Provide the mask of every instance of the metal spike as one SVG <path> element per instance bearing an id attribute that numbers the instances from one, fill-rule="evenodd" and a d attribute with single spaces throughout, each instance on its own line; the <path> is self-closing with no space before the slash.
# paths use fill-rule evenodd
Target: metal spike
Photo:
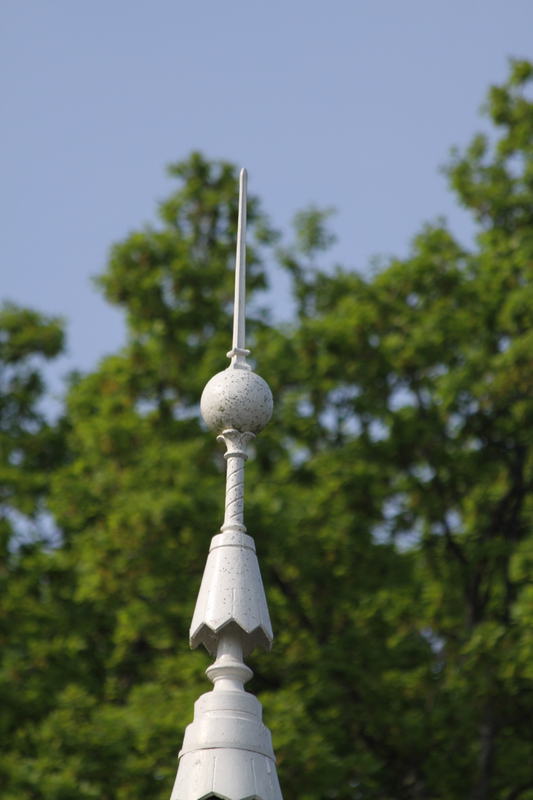
<path id="1" fill-rule="evenodd" d="M 233 337 L 232 350 L 227 353 L 228 358 L 232 358 L 232 367 L 250 369 L 246 362 L 246 358 L 251 352 L 245 348 L 245 310 L 246 288 L 246 235 L 247 213 L 247 171 L 243 168 L 240 173 L 239 186 L 239 197 L 237 243 L 236 256 L 235 281 Z"/>

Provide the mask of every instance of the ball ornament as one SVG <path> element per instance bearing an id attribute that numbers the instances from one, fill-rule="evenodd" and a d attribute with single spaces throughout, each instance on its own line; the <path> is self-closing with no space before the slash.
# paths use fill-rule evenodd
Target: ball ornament
<path id="1" fill-rule="evenodd" d="M 269 386 L 260 376 L 249 370 L 230 367 L 216 375 L 208 382 L 203 392 L 200 403 L 202 416 L 205 422 L 212 431 L 219 434 L 228 429 L 234 429 L 240 432 L 251 432 L 256 434 L 262 431 L 271 419 L 273 410 L 273 399 Z"/>

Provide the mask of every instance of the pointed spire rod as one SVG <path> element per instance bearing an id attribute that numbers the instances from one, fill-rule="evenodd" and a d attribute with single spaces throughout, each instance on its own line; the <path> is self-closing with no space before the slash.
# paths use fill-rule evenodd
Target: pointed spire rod
<path id="1" fill-rule="evenodd" d="M 232 361 L 232 367 L 249 369 L 245 359 L 251 352 L 245 348 L 245 309 L 246 287 L 246 236 L 247 214 L 247 171 L 244 167 L 240 173 L 239 186 L 238 224 L 236 258 L 234 308 L 233 335 L 232 350 L 226 354 Z"/>
<path id="2" fill-rule="evenodd" d="M 245 349 L 245 300 L 246 278 L 246 250 L 247 198 L 247 172 L 244 167 L 240 172 L 239 193 L 239 205 L 236 262 L 235 294 L 233 340 L 233 349 Z"/>

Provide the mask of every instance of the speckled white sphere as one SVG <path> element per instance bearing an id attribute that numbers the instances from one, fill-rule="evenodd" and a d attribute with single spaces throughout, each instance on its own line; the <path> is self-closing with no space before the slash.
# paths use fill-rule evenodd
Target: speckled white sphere
<path id="1" fill-rule="evenodd" d="M 202 417 L 210 429 L 218 434 L 228 429 L 235 429 L 241 432 L 251 432 L 256 434 L 263 430 L 271 419 L 273 408 L 273 398 L 267 383 L 258 375 L 248 370 L 235 368 L 229 368 L 214 376 L 206 385 L 200 401 Z"/>

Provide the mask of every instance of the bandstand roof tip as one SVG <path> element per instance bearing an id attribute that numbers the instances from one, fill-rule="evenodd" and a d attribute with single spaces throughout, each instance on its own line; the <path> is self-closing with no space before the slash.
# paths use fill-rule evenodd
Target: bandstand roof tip
<path id="1" fill-rule="evenodd" d="M 209 381 L 202 396 L 201 409 L 205 422 L 226 447 L 226 497 L 224 521 L 220 532 L 213 537 L 190 629 L 190 643 L 193 648 L 203 644 L 216 661 L 205 671 L 215 687 L 196 701 L 193 722 L 187 727 L 171 800 L 206 800 L 213 797 L 223 800 L 282 800 L 276 769 L 270 733 L 262 721 L 261 703 L 243 688 L 253 673 L 242 660 L 257 646 L 270 651 L 273 635 L 254 542 L 244 526 L 244 468 L 247 444 L 269 423 L 272 413 L 272 397 L 268 385 L 252 371 L 246 360 L 249 353 L 245 346 L 246 169 L 241 169 L 239 184 L 239 213 L 235 277 L 235 304 L 232 348 L 227 354 L 231 361 L 229 367 Z"/>

